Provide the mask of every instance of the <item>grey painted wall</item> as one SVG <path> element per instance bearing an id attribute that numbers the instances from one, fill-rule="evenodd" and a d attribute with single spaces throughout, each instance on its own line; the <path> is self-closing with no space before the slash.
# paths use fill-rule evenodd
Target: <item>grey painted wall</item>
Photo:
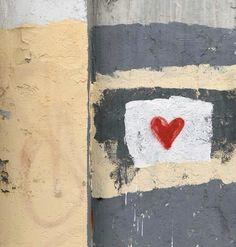
<path id="1" fill-rule="evenodd" d="M 236 53 L 235 55 L 236 46 L 235 42 L 236 38 L 236 30 L 220 28 L 212 28 L 200 25 L 189 25 L 181 23 L 171 23 L 167 24 L 154 23 L 147 25 L 136 24 L 128 25 L 104 26 L 99 26 L 92 29 L 94 53 L 94 71 L 104 74 L 110 74 L 117 70 L 127 70 L 145 68 L 150 68 L 156 70 L 168 66 L 183 66 L 190 65 L 209 64 L 212 66 L 231 65 L 236 63 Z"/>
<path id="2" fill-rule="evenodd" d="M 91 58 L 93 80 L 102 85 L 102 79 L 96 81 L 96 73 L 109 75 L 112 82 L 115 70 L 128 71 L 134 69 L 144 69 L 159 70 L 166 67 L 208 64 L 216 69 L 220 66 L 230 66 L 236 63 L 235 48 L 236 0 L 97 0 L 89 3 L 91 14 L 90 26 Z M 110 198 L 93 198 L 92 204 L 94 223 L 94 246 L 101 247 L 132 247 L 136 246 L 163 247 L 227 247 L 236 246 L 236 183 L 225 185 L 221 180 L 213 180 L 206 184 L 159 189 L 154 189 L 148 192 L 136 192 Z M 166 88 L 150 88 L 106 90 L 101 93 L 101 100 L 93 105 L 95 112 L 95 116 L 92 122 L 96 127 L 95 140 L 102 145 L 116 168 L 110 175 L 115 187 L 119 189 L 125 184 L 132 183 L 133 178 L 126 174 L 127 168 L 133 168 L 133 177 L 139 170 L 134 168 L 124 140 L 124 121 L 125 103 L 132 100 L 160 98 L 177 95 L 209 101 L 214 103 L 213 123 L 212 156 L 219 151 L 223 153 L 222 164 L 229 162 L 235 146 L 235 111 L 236 107 L 235 98 L 235 90 L 229 91 L 181 89 L 170 89 Z M 112 140 L 118 144 L 117 152 L 114 156 L 114 149 L 110 149 L 109 145 Z"/>
<path id="3" fill-rule="evenodd" d="M 236 197 L 236 184 L 225 185 L 220 181 L 216 180 L 209 183 L 196 186 L 185 186 L 177 188 L 163 189 L 158 189 L 148 192 L 129 193 L 126 195 L 109 199 L 93 199 L 93 212 L 95 225 L 94 234 L 95 247 L 106 247 L 110 246 L 119 247 L 133 246 L 142 247 L 236 247 L 236 207 L 235 203 Z"/>

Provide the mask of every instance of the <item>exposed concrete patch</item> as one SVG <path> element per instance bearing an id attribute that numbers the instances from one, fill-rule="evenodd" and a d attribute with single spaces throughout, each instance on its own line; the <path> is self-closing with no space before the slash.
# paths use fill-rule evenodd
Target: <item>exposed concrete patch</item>
<path id="1" fill-rule="evenodd" d="M 235 17 L 236 13 L 235 8 L 236 4 L 236 0 L 158 0 L 112 0 L 94 0 L 90 3 L 93 5 L 95 22 L 94 25 L 106 25 L 129 24 L 140 23 L 145 25 L 156 22 L 160 23 L 179 22 L 190 24 L 195 24 L 204 25 L 212 27 L 235 28 Z"/>
<path id="2" fill-rule="evenodd" d="M 0 0 L 0 28 L 13 28 L 23 24 L 33 23 L 34 24 L 45 24 L 51 21 L 58 21 L 68 19 L 72 19 L 86 21 L 87 14 L 86 11 L 86 0 L 69 0 L 65 1 L 61 0 Z"/>
<path id="3" fill-rule="evenodd" d="M 181 23 L 171 23 L 167 24 L 154 23 L 144 26 L 140 24 L 109 26 L 103 26 L 93 27 L 91 31 L 92 33 L 93 51 L 92 64 L 93 78 L 95 81 L 95 73 L 98 72 L 102 74 L 111 74 L 117 70 L 126 70 L 145 68 L 150 68 L 154 70 L 159 70 L 166 66 L 181 66 L 207 64 L 214 66 L 234 65 L 236 61 L 235 49 L 236 31 L 232 29 L 213 28 L 197 25 L 188 25 Z"/>
<path id="4" fill-rule="evenodd" d="M 169 246 L 182 247 L 210 246 L 219 247 L 228 247 L 235 246 L 236 240 L 236 210 L 235 206 L 236 190 L 236 183 L 226 185 L 217 179 L 208 183 L 196 186 L 185 186 L 176 188 L 162 189 L 158 189 L 148 192 L 140 192 L 124 194 L 118 197 L 103 200 L 93 199 L 93 212 L 95 224 L 94 233 L 94 242 L 96 247 L 125 246 L 152 246 L 171 247 Z"/>
<path id="5" fill-rule="evenodd" d="M 4 160 L 0 159 L 0 184 L 1 192 L 3 193 L 7 193 L 11 192 L 9 190 L 9 175 L 7 171 L 7 165 L 9 162 L 9 160 Z"/>

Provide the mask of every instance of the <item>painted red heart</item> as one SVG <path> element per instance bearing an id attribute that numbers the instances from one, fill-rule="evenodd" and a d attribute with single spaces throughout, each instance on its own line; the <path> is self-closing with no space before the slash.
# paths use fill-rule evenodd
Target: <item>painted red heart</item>
<path id="1" fill-rule="evenodd" d="M 163 117 L 157 116 L 152 119 L 150 125 L 152 132 L 164 148 L 168 150 L 172 145 L 172 144 L 183 128 L 184 126 L 184 120 L 181 118 L 177 118 L 173 119 L 169 124 Z"/>

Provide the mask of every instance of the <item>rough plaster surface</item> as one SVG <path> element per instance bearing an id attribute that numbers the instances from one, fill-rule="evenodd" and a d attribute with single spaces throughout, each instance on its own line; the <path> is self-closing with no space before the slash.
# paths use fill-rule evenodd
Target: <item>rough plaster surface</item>
<path id="1" fill-rule="evenodd" d="M 173 96 L 168 99 L 160 99 L 131 101 L 126 103 L 124 120 L 125 124 L 125 141 L 135 166 L 141 168 L 157 162 L 163 162 L 180 163 L 188 161 L 199 161 L 210 160 L 211 154 L 212 122 L 212 117 L 213 107 L 212 103 L 205 102 L 200 100 L 193 100 L 188 98 L 176 96 Z M 184 121 L 184 126 L 169 150 L 165 150 L 153 134 L 150 127 L 150 124 L 152 117 L 160 116 L 164 118 L 169 122 L 178 117 L 181 117 Z"/>
<path id="2" fill-rule="evenodd" d="M 87 163 L 86 159 L 87 103 L 87 26 L 85 22 L 71 20 L 40 26 L 29 25 L 10 30 L 0 30 L 0 108 L 10 113 L 9 118 L 0 118 L 0 171 L 4 178 L 0 184 L 0 246 L 9 247 L 68 247 L 87 246 Z"/>
<path id="3" fill-rule="evenodd" d="M 236 183 L 226 185 L 217 179 L 208 183 L 196 186 L 187 186 L 165 189 L 158 189 L 148 192 L 143 192 L 130 193 L 109 199 L 93 199 L 93 212 L 95 224 L 94 239 L 96 247 L 124 246 L 143 247 L 210 247 L 234 247 L 236 243 L 236 209 L 235 205 L 236 191 Z"/>
<path id="4" fill-rule="evenodd" d="M 84 0 L 31 0 L 0 0 L 0 28 L 13 28 L 20 25 L 25 24 L 31 23 L 38 24 L 44 24 L 50 21 L 56 21 L 68 19 L 72 19 L 86 21 L 87 14 L 86 11 L 86 1 Z"/>
<path id="5" fill-rule="evenodd" d="M 106 25 L 129 24 L 137 23 L 148 24 L 157 22 L 161 23 L 178 22 L 189 24 L 196 24 L 214 27 L 234 28 L 236 24 L 235 15 L 236 17 L 236 0 L 161 0 L 92 0 L 91 3 L 93 5 L 94 13 L 94 25 Z"/>
<path id="6" fill-rule="evenodd" d="M 103 74 L 111 74 L 117 70 L 127 71 L 132 69 L 149 68 L 157 71 L 164 67 L 175 66 L 183 67 L 181 66 L 207 64 L 213 66 L 235 65 L 236 61 L 236 46 L 235 42 L 236 38 L 236 29 L 211 28 L 206 26 L 194 25 L 188 25 L 181 23 L 171 23 L 167 24 L 153 23 L 148 25 L 135 24 L 129 25 L 105 26 L 94 27 L 91 31 L 93 38 L 93 67 L 94 73 L 97 72 Z"/>

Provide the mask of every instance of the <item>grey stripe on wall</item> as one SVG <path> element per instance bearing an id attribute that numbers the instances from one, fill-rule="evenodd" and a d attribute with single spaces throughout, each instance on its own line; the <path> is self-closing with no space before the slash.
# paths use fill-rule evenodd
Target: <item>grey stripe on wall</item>
<path id="1" fill-rule="evenodd" d="M 212 27 L 234 28 L 236 23 L 235 17 L 236 15 L 236 11 L 234 7 L 236 6 L 236 0 L 163 0 L 109 0 L 93 0 L 92 3 L 94 8 L 95 25 L 106 25 L 129 24 L 140 23 L 142 24 L 159 23 L 180 22 L 188 24 L 195 24 L 204 25 Z"/>
<path id="2" fill-rule="evenodd" d="M 92 203 L 93 207 L 93 215 L 95 224 L 94 229 L 94 243 L 96 247 L 125 247 L 129 246 L 136 247 L 215 247 L 236 247 L 236 183 L 226 185 L 217 179 L 206 184 L 194 186 L 185 186 L 177 188 L 162 189 L 158 189 L 148 192 L 129 193 L 123 196 L 107 199 L 93 199 Z"/>
<path id="3" fill-rule="evenodd" d="M 211 28 L 206 26 L 194 25 L 188 25 L 181 23 L 176 23 L 162 24 L 155 23 L 144 26 L 140 24 L 109 26 L 98 26 L 91 29 L 93 45 L 92 49 L 93 54 L 92 58 L 93 72 L 98 72 L 102 74 L 110 74 L 117 70 L 127 70 L 145 68 L 149 68 L 158 70 L 166 66 L 180 66 L 206 64 L 210 64 L 211 66 L 232 65 L 236 63 L 236 46 L 235 42 L 236 38 L 236 29 Z"/>

